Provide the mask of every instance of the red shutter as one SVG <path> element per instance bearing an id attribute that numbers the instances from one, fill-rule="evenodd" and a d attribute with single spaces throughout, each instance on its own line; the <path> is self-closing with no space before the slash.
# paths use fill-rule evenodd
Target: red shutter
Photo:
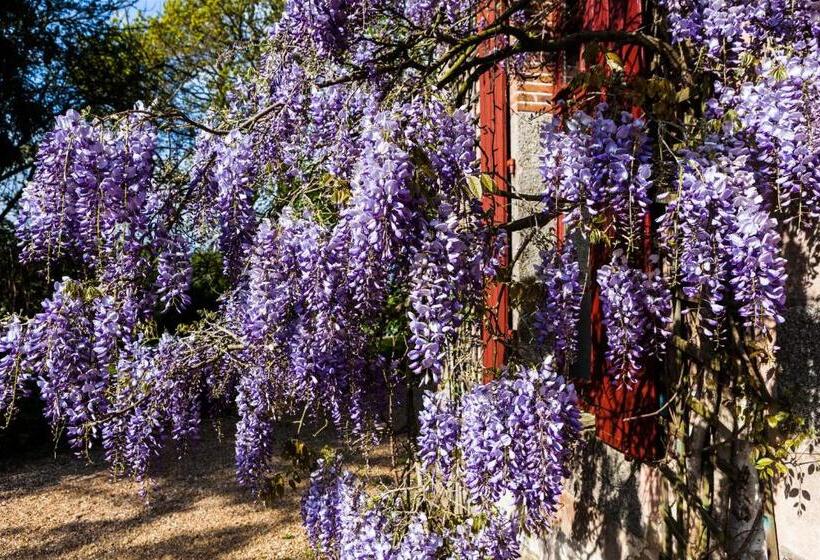
<path id="1" fill-rule="evenodd" d="M 510 158 L 509 125 L 509 86 L 507 72 L 498 64 L 481 76 L 479 82 L 479 113 L 481 164 L 481 171 L 494 177 L 496 191 L 509 192 L 508 162 Z M 511 336 L 511 319 L 508 284 L 493 281 L 487 288 L 486 304 L 488 309 L 482 331 L 484 345 L 483 364 L 486 369 L 485 381 L 490 379 L 494 371 L 506 363 L 507 345 Z M 490 213 L 492 224 L 506 224 L 510 218 L 510 198 L 494 194 L 484 194 L 482 207 Z M 491 23 L 497 11 L 492 8 L 485 8 L 479 15 Z M 509 239 L 500 265 L 505 268 L 509 265 Z M 496 46 L 489 41 L 481 46 L 484 55 Z"/>
<path id="2" fill-rule="evenodd" d="M 594 281 L 591 296 L 591 369 L 588 389 L 589 407 L 596 417 L 596 434 L 602 441 L 635 459 L 649 461 L 662 456 L 662 436 L 657 416 L 634 418 L 658 410 L 660 390 L 658 379 L 662 363 L 651 364 L 632 389 L 616 386 L 607 371 L 603 356 L 606 342 L 602 321 L 600 294 Z M 503 68 L 496 66 L 481 76 L 479 83 L 479 110 L 481 171 L 493 177 L 498 191 L 510 191 L 508 164 L 510 157 L 509 118 L 510 106 L 508 77 Z M 493 370 L 504 366 L 507 356 L 507 345 L 512 335 L 508 285 L 494 282 L 488 286 L 486 300 L 488 311 L 483 327 L 485 381 L 491 379 Z M 584 0 L 584 28 L 591 30 L 618 29 L 633 30 L 641 27 L 641 0 Z M 510 200 L 504 196 L 488 194 L 483 197 L 484 208 L 489 211 L 494 224 L 504 224 L 510 220 Z M 643 52 L 637 47 L 632 46 L 619 49 L 626 73 L 636 74 L 643 66 Z M 607 262 L 609 256 L 602 245 L 596 245 L 590 252 L 590 269 L 593 279 L 598 268 Z M 644 222 L 645 229 L 644 250 L 647 263 L 651 248 L 651 220 L 648 214 Z M 491 22 L 496 12 L 486 8 L 480 15 Z M 501 266 L 509 265 L 509 242 Z M 489 42 L 482 46 L 483 55 L 495 46 Z M 558 237 L 563 239 L 563 228 L 559 225 Z"/>
<path id="3" fill-rule="evenodd" d="M 660 406 L 660 388 L 659 377 L 663 363 L 650 363 L 632 388 L 616 385 L 612 377 L 607 372 L 604 356 L 606 337 L 602 322 L 602 312 L 599 288 L 593 280 L 591 298 L 591 368 L 588 394 L 591 411 L 596 415 L 596 433 L 599 439 L 634 459 L 649 461 L 657 459 L 663 455 L 662 434 L 656 414 L 642 418 L 637 417 L 655 412 Z M 635 30 L 642 26 L 641 0 L 586 0 L 584 15 L 584 27 L 589 30 Z M 619 54 L 624 62 L 624 69 L 627 74 L 638 74 L 643 68 L 643 53 L 638 46 L 621 47 Z M 596 270 L 608 261 L 609 256 L 602 243 L 590 248 L 590 270 L 594 281 Z M 649 256 L 651 252 L 651 218 L 648 213 L 644 218 L 644 247 L 645 267 L 649 266 Z"/>

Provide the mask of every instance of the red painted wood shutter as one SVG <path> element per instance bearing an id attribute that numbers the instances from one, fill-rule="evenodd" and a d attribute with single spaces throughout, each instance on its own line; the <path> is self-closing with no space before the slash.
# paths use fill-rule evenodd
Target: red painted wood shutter
<path id="1" fill-rule="evenodd" d="M 651 461 L 663 456 L 662 435 L 657 416 L 637 417 L 657 411 L 661 394 L 659 375 L 663 364 L 650 363 L 631 390 L 615 384 L 608 373 L 604 357 L 606 337 L 603 326 L 600 293 L 594 280 L 597 269 L 608 261 L 609 256 L 601 243 L 591 248 L 589 263 L 592 280 L 589 329 L 590 345 L 590 374 L 585 393 L 588 407 L 596 416 L 596 433 L 599 439 L 636 460 Z M 479 110 L 481 171 L 493 176 L 497 191 L 509 191 L 510 132 L 509 127 L 510 104 L 508 76 L 502 67 L 496 66 L 481 76 L 479 83 Z M 512 330 L 508 288 L 506 284 L 492 282 L 487 291 L 488 313 L 483 326 L 485 381 L 491 378 L 492 372 L 505 364 Z M 583 27 L 589 30 L 621 29 L 633 31 L 642 25 L 641 0 L 584 0 Z M 483 203 L 494 224 L 504 224 L 510 220 L 510 202 L 508 197 L 485 193 Z M 619 48 L 626 74 L 637 74 L 643 69 L 643 53 L 637 46 Z M 644 248 L 645 266 L 649 266 L 649 256 L 651 252 L 651 218 L 648 213 L 644 218 Z M 491 23 L 496 11 L 486 8 L 479 15 Z M 509 265 L 510 243 L 502 260 L 502 267 Z M 494 44 L 482 44 L 483 54 L 490 52 Z M 557 227 L 559 239 L 563 239 L 563 229 L 560 221 Z M 555 85 L 562 80 L 556 75 Z"/>
<path id="2" fill-rule="evenodd" d="M 596 271 L 608 261 L 609 256 L 602 243 L 591 247 L 589 263 L 592 283 L 590 318 L 591 330 L 590 378 L 587 394 L 590 410 L 596 417 L 596 435 L 602 441 L 634 459 L 645 461 L 656 460 L 663 455 L 662 432 L 656 415 L 644 416 L 653 413 L 659 408 L 661 391 L 659 376 L 663 363 L 651 361 L 637 379 L 637 383 L 631 388 L 616 384 L 607 369 L 604 357 L 606 346 L 606 335 L 602 320 L 602 311 L 599 288 L 595 282 Z M 642 26 L 641 0 L 585 0 L 583 23 L 586 30 L 621 30 L 634 31 Z M 626 46 L 619 49 L 619 53 L 624 63 L 624 70 L 627 75 L 635 75 L 643 70 L 643 52 L 638 46 Z M 652 244 L 652 217 L 647 213 L 644 217 L 644 265 L 648 270 Z"/>
<path id="3" fill-rule="evenodd" d="M 503 67 L 496 65 L 481 75 L 479 82 L 479 95 L 480 159 L 481 171 L 493 177 L 497 192 L 510 192 L 508 163 L 510 159 L 509 122 L 510 103 L 509 98 L 509 83 L 507 73 Z M 507 357 L 507 346 L 510 340 L 512 327 L 508 283 L 492 282 L 487 287 L 486 304 L 488 309 L 482 329 L 482 337 L 484 345 L 483 360 L 486 381 L 492 377 L 493 372 L 505 364 Z M 510 219 L 510 201 L 508 197 L 488 193 L 483 196 L 482 204 L 494 225 L 506 224 Z M 501 2 L 496 5 L 483 8 L 478 15 L 489 23 L 493 21 Z M 508 238 L 500 264 L 503 270 L 509 265 L 510 245 Z M 491 40 L 481 46 L 482 54 L 490 53 L 496 46 Z"/>

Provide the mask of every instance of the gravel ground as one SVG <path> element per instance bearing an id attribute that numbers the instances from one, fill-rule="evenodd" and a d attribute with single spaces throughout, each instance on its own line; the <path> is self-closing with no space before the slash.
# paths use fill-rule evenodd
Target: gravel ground
<path id="1" fill-rule="evenodd" d="M 156 478 L 150 506 L 139 497 L 136 484 L 129 481 L 113 481 L 103 463 L 87 464 L 68 455 L 31 458 L 0 471 L 0 559 L 28 560 L 47 559 L 237 559 L 307 560 L 312 557 L 301 524 L 298 492 L 289 492 L 269 508 L 256 503 L 235 483 L 233 440 L 220 441 L 210 432 L 197 447 L 181 461 L 170 461 Z M 378 470 L 384 470 L 383 452 L 374 456 Z"/>

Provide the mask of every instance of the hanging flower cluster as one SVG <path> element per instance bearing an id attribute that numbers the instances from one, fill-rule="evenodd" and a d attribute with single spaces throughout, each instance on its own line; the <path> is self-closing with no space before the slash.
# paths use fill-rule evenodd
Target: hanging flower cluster
<path id="1" fill-rule="evenodd" d="M 597 272 L 597 281 L 600 287 L 603 313 L 603 322 L 607 335 L 606 359 L 609 371 L 617 381 L 632 385 L 646 365 L 647 357 L 654 354 L 661 358 L 665 347 L 672 310 L 671 294 L 656 268 L 649 274 L 630 267 L 622 253 L 616 250 L 611 263 L 600 268 Z"/>
<path id="2" fill-rule="evenodd" d="M 767 210 L 753 173 L 744 169 L 743 159 L 731 161 L 719 156 L 712 162 L 693 155 L 682 175 L 679 195 L 669 206 L 669 210 L 661 222 L 666 237 L 679 248 L 675 255 L 684 293 L 700 303 L 707 334 L 712 335 L 725 318 L 728 304 L 736 304 L 748 327 L 760 332 L 768 322 L 780 322 L 785 304 L 785 259 L 781 256 L 780 239 L 775 220 Z"/>
<path id="3" fill-rule="evenodd" d="M 2 325 L 3 338 L 0 339 L 0 413 L 7 414 L 6 424 L 10 419 L 16 399 L 26 395 L 26 386 L 29 376 L 23 367 L 22 361 L 25 344 L 25 332 L 23 324 L 18 317 L 12 317 L 9 321 Z"/>
<path id="4" fill-rule="evenodd" d="M 566 212 L 564 219 L 570 233 L 578 227 L 591 243 L 607 242 L 634 254 L 642 234 L 641 228 L 650 203 L 652 146 L 645 130 L 645 122 L 627 113 L 621 113 L 618 122 L 608 117 L 610 109 L 606 104 L 599 104 L 593 117 L 583 113 L 573 114 L 565 124 L 556 118 L 543 127 L 541 170 L 545 188 L 544 201 L 551 209 Z M 600 287 L 607 341 L 606 355 L 609 369 L 617 380 L 632 384 L 651 354 L 663 354 L 667 339 L 666 325 L 671 319 L 671 294 L 657 270 L 649 276 L 639 269 L 632 267 L 621 249 L 614 250 L 611 264 L 597 270 L 596 281 Z M 544 302 L 535 315 L 534 325 L 537 341 L 554 350 L 559 367 L 563 369 L 571 365 L 577 344 L 580 309 L 584 288 L 580 283 L 580 266 L 572 243 L 565 241 L 560 251 L 554 247 L 542 252 L 536 275 L 544 289 Z"/>
<path id="5" fill-rule="evenodd" d="M 545 531 L 555 515 L 565 473 L 564 465 L 580 423 L 574 390 L 554 369 L 553 358 L 549 357 L 537 368 L 525 368 L 482 386 L 475 387 L 456 400 L 442 391 L 425 395 L 425 410 L 420 417 L 419 456 L 429 475 L 440 484 L 465 487 L 470 507 L 482 515 L 469 515 L 450 528 L 435 528 L 423 515 L 412 519 L 402 537 L 400 520 L 387 503 L 370 506 L 361 484 L 336 464 L 324 464 L 312 476 L 310 489 L 303 502 L 303 513 L 311 542 L 317 550 L 331 558 L 408 558 L 412 552 L 424 558 L 517 558 L 519 534 Z"/>
<path id="6" fill-rule="evenodd" d="M 468 114 L 425 100 L 383 107 L 359 101 L 346 86 L 316 92 L 308 75 L 289 57 L 269 56 L 262 78 L 246 86 L 232 104 L 239 120 L 257 114 L 256 103 L 280 112 L 251 131 L 210 132 L 201 135 L 188 189 L 182 201 L 156 182 L 155 133 L 138 110 L 124 121 L 90 123 L 70 112 L 43 144 L 36 180 L 26 188 L 19 232 L 31 260 L 80 259 L 97 281 L 82 284 L 68 279 L 58 284 L 43 313 L 9 334 L 9 354 L 3 356 L 3 402 L 11 405 L 14 391 L 34 374 L 55 432 L 64 429 L 78 451 L 99 436 L 115 469 L 142 478 L 170 428 L 172 439 L 195 437 L 199 411 L 191 394 L 216 391 L 235 396 L 239 419 L 236 441 L 238 479 L 256 491 L 265 481 L 274 449 L 271 434 L 281 415 L 305 409 L 329 416 L 342 432 L 361 435 L 377 426 L 388 385 L 392 382 L 391 362 L 377 352 L 381 326 L 394 311 L 388 298 L 398 290 L 408 289 L 411 357 L 417 374 L 438 377 L 447 347 L 464 317 L 480 299 L 485 275 L 492 272 L 494 248 L 479 206 L 464 186 L 466 175 L 475 173 L 474 126 Z M 190 223 L 214 233 L 202 243 L 214 242 L 233 287 L 222 303 L 221 331 L 229 338 L 199 351 L 206 361 L 169 357 L 167 348 L 198 342 L 177 337 L 150 340 L 137 334 L 157 313 L 189 303 L 190 249 L 175 230 Z M 335 171 L 331 180 L 349 193 L 331 221 L 284 206 L 277 222 L 257 216 L 287 181 L 302 189 L 326 178 Z M 147 395 L 170 382 L 179 402 L 170 407 Z M 330 158 L 316 167 L 313 149 Z M 312 112 L 299 111 L 292 103 L 307 103 Z M 303 131 L 311 133 L 313 142 L 304 142 Z"/>
<path id="7" fill-rule="evenodd" d="M 744 52 L 756 50 L 763 47 L 768 39 L 779 41 L 794 39 L 808 32 L 813 35 L 820 33 L 820 6 L 813 0 L 802 2 L 791 2 L 783 0 L 766 0 L 751 3 L 738 0 L 726 0 L 718 2 L 710 0 L 664 0 L 660 3 L 667 11 L 669 28 L 676 42 L 689 41 L 702 48 L 712 57 L 719 58 L 721 54 L 737 56 Z"/>
<path id="8" fill-rule="evenodd" d="M 534 315 L 533 327 L 537 344 L 550 348 L 554 353 L 557 369 L 566 374 L 566 368 L 572 364 L 577 351 L 581 301 L 584 292 L 581 280 L 580 264 L 573 244 L 569 241 L 565 241 L 562 247 L 551 246 L 541 251 L 540 261 L 536 267 L 535 273 L 544 290 L 544 295 Z"/>
<path id="9" fill-rule="evenodd" d="M 461 430 L 460 411 L 456 401 L 443 391 L 437 392 L 426 392 L 423 397 L 423 408 L 419 415 L 418 455 L 421 462 L 429 471 L 434 479 L 440 476 L 444 481 L 448 481 L 452 475 L 457 456 L 457 449 Z"/>
<path id="10" fill-rule="evenodd" d="M 465 395 L 462 401 L 462 426 L 459 442 L 464 472 L 464 482 L 474 503 L 485 509 L 505 498 L 513 503 L 520 515 L 513 514 L 514 519 L 521 519 L 521 530 L 534 532 L 546 530 L 555 513 L 565 474 L 564 466 L 571 440 L 580 428 L 574 388 L 556 373 L 552 358 L 548 356 L 539 368 L 525 369 L 508 378 L 477 387 Z"/>
<path id="11" fill-rule="evenodd" d="M 253 365 L 239 383 L 237 449 L 239 481 L 258 489 L 274 449 L 258 442 L 268 442 L 275 422 L 283 415 L 304 408 L 327 413 L 339 429 L 359 434 L 379 421 L 381 395 L 385 394 L 388 362 L 378 354 L 376 335 L 396 286 L 409 285 L 409 356 L 413 371 L 436 378 L 440 371 L 446 345 L 453 341 L 467 304 L 478 301 L 493 260 L 488 236 L 476 232 L 481 226 L 480 209 L 468 199 L 462 184 L 476 157 L 464 137 L 469 129 L 462 112 L 451 116 L 438 104 L 412 104 L 366 116 L 358 133 L 359 145 L 353 169 L 349 171 L 350 198 L 333 227 L 321 226 L 309 212 L 298 218 L 292 209 L 284 209 L 277 225 L 262 221 L 249 251 L 246 279 L 231 301 L 231 316 L 242 317 L 234 332 L 246 342 L 240 360 Z M 420 181 L 429 175 L 437 180 L 435 200 L 422 196 Z M 453 137 L 433 136 L 429 132 L 439 126 Z M 431 154 L 417 162 L 410 152 Z M 436 143 L 447 144 L 448 150 L 437 150 Z M 403 124 L 412 117 L 415 128 Z"/>
<path id="12" fill-rule="evenodd" d="M 180 240 L 171 231 L 172 209 L 165 205 L 162 189 L 152 179 L 156 146 L 156 130 L 138 111 L 115 123 L 112 129 L 100 123 L 89 123 L 73 110 L 58 119 L 55 130 L 47 135 L 40 147 L 34 179 L 23 192 L 18 230 L 25 260 L 45 262 L 48 267 L 63 257 L 80 260 L 95 271 L 103 283 L 133 290 L 145 308 L 154 304 L 154 290 L 146 282 L 157 259 L 165 259 L 164 272 L 158 280 L 158 289 L 165 304 L 171 303 L 185 287 L 180 288 L 179 281 L 187 279 L 187 263 L 171 256 L 179 252 Z"/>
<path id="13" fill-rule="evenodd" d="M 120 302 L 88 285 L 66 278 L 55 285 L 54 295 L 43 303 L 43 310 L 26 323 L 14 319 L 2 349 L 8 352 L 0 362 L 0 372 L 3 382 L 3 405 L 10 406 L 14 391 L 21 395 L 26 389 L 23 384 L 30 378 L 36 381 L 44 406 L 44 414 L 56 432 L 64 431 L 69 443 L 77 453 L 84 453 L 98 437 L 108 460 L 116 472 L 131 475 L 141 482 L 147 474 L 152 456 L 158 454 L 166 440 L 182 443 L 196 435 L 199 422 L 201 401 L 201 381 L 184 341 L 166 335 L 154 346 L 145 346 L 136 330 L 139 312 L 128 297 Z"/>
<path id="14" fill-rule="evenodd" d="M 785 303 L 786 266 L 781 239 L 783 227 L 814 228 L 820 211 L 820 176 L 817 172 L 818 147 L 816 133 L 820 120 L 814 101 L 819 89 L 818 9 L 814 3 L 763 2 L 755 4 L 728 2 L 712 7 L 703 2 L 669 3 L 671 28 L 676 39 L 706 50 L 711 55 L 705 64 L 722 79 L 714 83 L 715 97 L 707 101 L 707 112 L 715 126 L 703 138 L 679 154 L 673 173 L 676 179 L 665 214 L 659 219 L 665 245 L 671 248 L 672 272 L 677 275 L 684 294 L 695 303 L 690 309 L 699 312 L 704 335 L 722 337 L 728 315 L 737 313 L 748 331 L 760 336 L 782 320 Z"/>
<path id="15" fill-rule="evenodd" d="M 616 120 L 607 116 L 608 106 L 603 102 L 597 108 L 593 117 L 579 111 L 563 124 L 557 118 L 543 127 L 541 141 L 543 155 L 541 161 L 541 172 L 545 188 L 543 199 L 553 209 L 568 208 L 566 220 L 570 225 L 579 223 L 588 228 L 594 226 L 602 230 L 606 225 L 606 220 L 612 220 L 623 237 L 635 237 L 643 215 L 649 204 L 649 190 L 652 186 L 650 161 L 652 154 L 651 144 L 645 130 L 645 122 L 623 111 Z"/>
<path id="16" fill-rule="evenodd" d="M 309 540 L 312 546 L 325 557 L 335 558 L 398 560 L 425 559 L 434 560 L 442 548 L 443 538 L 429 531 L 427 517 L 422 513 L 413 514 L 409 519 L 391 518 L 389 511 L 378 504 L 374 507 L 368 505 L 368 497 L 361 482 L 335 462 L 321 462 L 311 476 L 310 487 L 302 501 L 302 511 Z"/>

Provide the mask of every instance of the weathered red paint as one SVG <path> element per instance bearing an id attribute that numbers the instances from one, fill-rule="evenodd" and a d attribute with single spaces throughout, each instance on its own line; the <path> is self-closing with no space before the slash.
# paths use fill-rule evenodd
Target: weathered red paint
<path id="1" fill-rule="evenodd" d="M 509 83 L 506 71 L 500 66 L 496 65 L 481 76 L 479 82 L 479 111 L 481 171 L 494 177 L 495 189 L 499 192 L 509 192 L 509 163 L 510 157 L 509 126 Z M 487 288 L 486 304 L 488 309 L 482 331 L 484 345 L 483 364 L 485 371 L 485 381 L 491 379 L 493 371 L 505 365 L 507 355 L 507 345 L 511 336 L 511 319 L 508 284 L 493 281 Z M 490 213 L 492 223 L 497 225 L 507 223 L 510 219 L 510 198 L 496 194 L 485 194 L 482 201 L 484 209 Z M 492 8 L 484 8 L 479 16 L 487 19 L 488 23 L 493 21 L 496 11 Z M 509 265 L 509 241 L 500 262 L 503 269 Z M 489 42 L 480 47 L 484 53 L 489 52 L 496 46 Z"/>
<path id="2" fill-rule="evenodd" d="M 613 377 L 608 373 L 604 357 L 606 345 L 606 335 L 602 320 L 602 310 L 599 289 L 594 281 L 596 272 L 609 258 L 608 251 L 602 243 L 591 247 L 589 264 L 592 279 L 591 310 L 591 370 L 587 393 L 589 407 L 596 417 L 596 434 L 599 439 L 634 459 L 645 461 L 655 460 L 663 456 L 662 435 L 657 416 L 652 414 L 660 407 L 660 385 L 658 380 L 662 363 L 650 363 L 638 377 L 636 385 L 630 388 L 615 383 Z M 585 29 L 594 30 L 614 29 L 637 30 L 642 24 L 641 0 L 586 0 L 583 20 Z M 624 63 L 624 71 L 628 74 L 637 75 L 643 68 L 643 51 L 637 46 L 621 47 L 619 53 Z M 644 268 L 649 268 L 652 243 L 652 218 L 647 212 L 643 221 L 644 237 L 643 244 Z"/>
<path id="3" fill-rule="evenodd" d="M 615 385 L 607 371 L 604 355 L 606 344 L 599 290 L 594 280 L 591 284 L 590 334 L 591 342 L 590 378 L 586 388 L 587 405 L 596 417 L 596 433 L 601 440 L 632 458 L 648 461 L 662 456 L 661 431 L 656 417 L 634 418 L 656 411 L 659 406 L 658 373 L 663 364 L 652 364 L 639 377 L 636 386 L 629 389 Z M 479 107 L 481 170 L 493 177 L 498 191 L 510 191 L 508 162 L 510 157 L 509 119 L 510 106 L 508 77 L 503 68 L 496 66 L 481 76 L 479 83 Z M 485 381 L 492 379 L 492 372 L 506 363 L 507 345 L 512 334 L 508 286 L 502 282 L 488 285 L 486 302 L 489 310 L 483 328 Z M 584 0 L 583 27 L 590 30 L 617 29 L 634 30 L 641 26 L 641 0 Z M 489 213 L 494 224 L 504 224 L 510 220 L 509 197 L 487 193 L 483 199 L 483 206 Z M 630 46 L 619 49 L 626 73 L 635 74 L 643 68 L 643 51 L 638 47 Z M 593 281 L 598 269 L 609 260 L 605 245 L 599 244 L 590 248 L 589 265 Z M 644 264 L 648 270 L 652 238 L 652 218 L 647 214 L 644 218 Z M 560 217 L 555 229 L 560 245 L 566 235 Z M 496 12 L 486 8 L 479 15 L 491 22 Z M 484 55 L 495 47 L 491 42 L 481 46 Z M 501 262 L 505 268 L 509 262 L 509 247 Z M 556 84 L 561 83 L 560 68 L 556 68 Z"/>

